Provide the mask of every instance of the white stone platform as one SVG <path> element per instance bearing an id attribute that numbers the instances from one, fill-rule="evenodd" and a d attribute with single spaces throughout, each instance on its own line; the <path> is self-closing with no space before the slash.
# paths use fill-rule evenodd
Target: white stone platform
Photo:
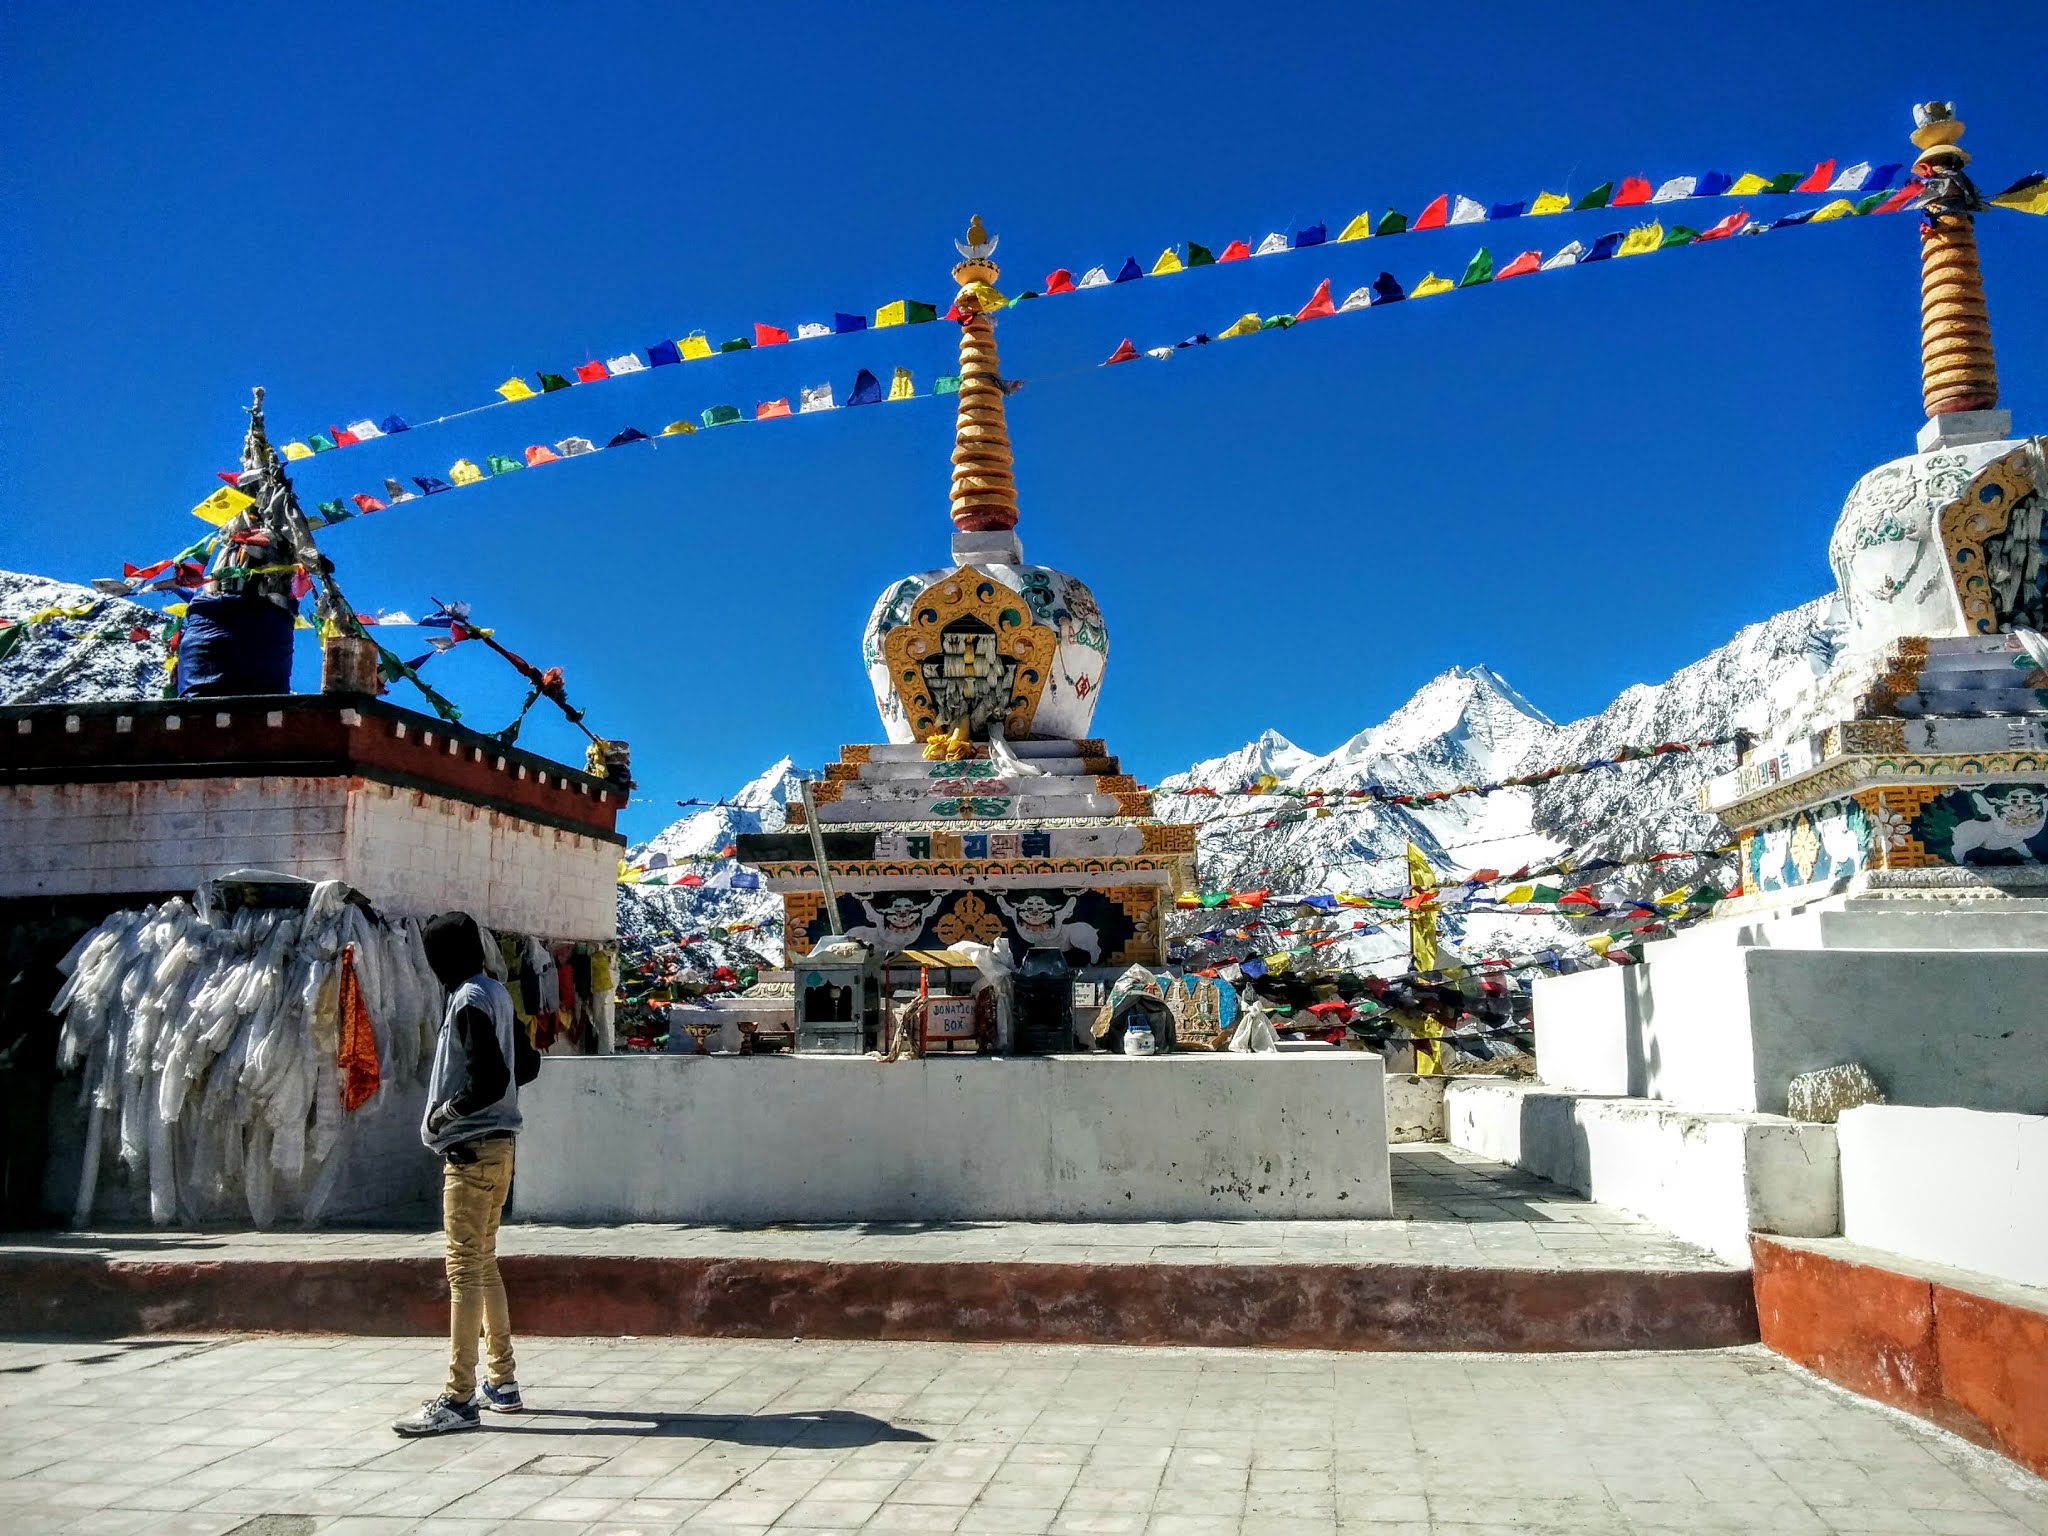
<path id="1" fill-rule="evenodd" d="M 1995 890 L 1878 890 L 1865 875 L 1855 889 L 1770 913 L 1723 918 L 1647 947 L 1642 965 L 1536 980 L 1534 998 L 1540 1074 L 1551 1087 L 1661 1100 L 1699 1111 L 1784 1113 L 1788 1082 L 1797 1074 L 1854 1060 L 1870 1070 L 1891 1102 L 2024 1113 L 2048 1110 L 2048 901 Z"/>
<path id="2" fill-rule="evenodd" d="M 525 1121 L 512 1214 L 526 1221 L 775 1223 L 792 1221 L 1336 1219 L 1392 1216 L 1384 1070 L 1377 1055 L 1343 1052 L 1327 1056 L 1184 1054 L 1145 1059 L 1097 1056 L 879 1061 L 868 1058 L 667 1056 L 554 1058 L 521 1097 Z"/>

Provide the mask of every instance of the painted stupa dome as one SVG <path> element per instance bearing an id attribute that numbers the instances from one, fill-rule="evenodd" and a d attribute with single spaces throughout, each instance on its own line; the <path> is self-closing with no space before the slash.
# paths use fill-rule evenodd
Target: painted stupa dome
<path id="1" fill-rule="evenodd" d="M 958 249 L 963 260 L 953 268 L 961 336 L 950 505 L 955 566 L 909 575 L 880 595 L 863 633 L 863 655 L 889 741 L 907 743 L 962 731 L 971 740 L 987 740 L 992 728 L 1009 739 L 1087 737 L 1106 664 L 1108 641 L 1102 614 L 1088 586 L 1065 572 L 1024 563 L 1017 535 L 1018 507 L 993 315 L 1006 301 L 993 286 L 1000 273 L 991 257 L 998 242 L 975 217 Z"/>

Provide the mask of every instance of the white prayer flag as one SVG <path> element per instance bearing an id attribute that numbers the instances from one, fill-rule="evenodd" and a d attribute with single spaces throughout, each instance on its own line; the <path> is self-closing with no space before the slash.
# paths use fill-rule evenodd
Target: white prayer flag
<path id="1" fill-rule="evenodd" d="M 610 373 L 615 376 L 645 370 L 648 365 L 636 355 L 630 353 L 605 360 Z"/>
<path id="2" fill-rule="evenodd" d="M 1447 222 L 1452 225 L 1456 225 L 1483 222 L 1487 221 L 1487 210 L 1483 204 L 1459 194 L 1455 199 L 1453 210 Z"/>
<path id="3" fill-rule="evenodd" d="M 1090 269 L 1077 284 L 1077 288 L 1088 288 L 1109 285 L 1110 279 L 1104 268 L 1098 266 Z"/>
<path id="4" fill-rule="evenodd" d="M 1862 183 L 1872 169 L 1870 162 L 1861 162 L 1840 172 L 1826 190 L 1833 192 L 1854 192 L 1862 190 Z"/>
<path id="5" fill-rule="evenodd" d="M 801 388 L 799 393 L 800 397 L 799 414 L 835 409 L 835 404 L 832 385 L 828 382 L 818 386 Z"/>
<path id="6" fill-rule="evenodd" d="M 1146 355 L 1153 358 L 1163 360 L 1170 358 L 1176 349 L 1171 346 L 1163 346 L 1146 350 Z"/>
<path id="7" fill-rule="evenodd" d="M 1350 293 L 1339 307 L 1341 312 L 1369 307 L 1372 296 L 1372 291 L 1369 286 L 1356 288 Z"/>
<path id="8" fill-rule="evenodd" d="M 1539 270 L 1545 272 L 1552 271 L 1575 265 L 1585 253 L 1586 247 L 1580 241 L 1574 240 L 1542 263 Z"/>
<path id="9" fill-rule="evenodd" d="M 813 339 L 833 334 L 830 326 L 816 322 L 805 322 L 799 324 L 795 334 L 795 340 Z"/>
<path id="10" fill-rule="evenodd" d="M 1253 253 L 1257 257 L 1287 251 L 1291 248 L 1287 238 L 1282 234 L 1275 232 L 1265 237 Z"/>
<path id="11" fill-rule="evenodd" d="M 348 424 L 346 430 L 361 442 L 381 437 L 385 435 L 371 420 L 365 419 Z"/>
<path id="12" fill-rule="evenodd" d="M 1673 177 L 1660 185 L 1651 199 L 1652 204 L 1663 203 L 1691 198 L 1696 194 L 1697 178 L 1692 176 Z"/>
<path id="13" fill-rule="evenodd" d="M 596 452 L 596 446 L 590 439 L 582 437 L 568 437 L 554 445 L 557 453 L 564 457 Z"/>

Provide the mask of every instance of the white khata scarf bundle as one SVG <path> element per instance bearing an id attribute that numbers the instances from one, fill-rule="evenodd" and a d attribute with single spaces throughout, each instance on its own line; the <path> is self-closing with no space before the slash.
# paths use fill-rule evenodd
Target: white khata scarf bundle
<path id="1" fill-rule="evenodd" d="M 90 1118 L 75 1221 L 89 1222 L 104 1147 L 147 1183 L 153 1223 L 191 1222 L 239 1197 L 259 1228 L 275 1220 L 279 1191 L 305 1186 L 304 1220 L 312 1225 L 331 1198 L 343 1161 L 332 1157 L 346 1129 L 337 1056 L 341 1035 L 340 981 L 343 946 L 354 946 L 353 967 L 375 1037 L 380 1086 L 363 1110 L 378 1111 L 396 1084 L 423 1080 L 444 1003 L 444 993 L 428 963 L 416 919 L 379 921 L 351 902 L 341 881 L 317 884 L 305 910 L 243 909 L 230 916 L 210 908 L 205 891 L 138 912 L 118 912 L 80 940 L 60 966 L 68 978 L 50 1008 L 62 1018 L 60 1065 L 83 1068 Z"/>

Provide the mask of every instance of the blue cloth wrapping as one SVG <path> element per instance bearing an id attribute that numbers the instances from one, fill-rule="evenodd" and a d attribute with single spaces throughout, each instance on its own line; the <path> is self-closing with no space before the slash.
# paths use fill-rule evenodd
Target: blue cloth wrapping
<path id="1" fill-rule="evenodd" d="M 178 646 L 177 692 L 180 697 L 289 694 L 294 613 L 260 596 L 213 594 L 194 597 L 189 604 Z"/>

